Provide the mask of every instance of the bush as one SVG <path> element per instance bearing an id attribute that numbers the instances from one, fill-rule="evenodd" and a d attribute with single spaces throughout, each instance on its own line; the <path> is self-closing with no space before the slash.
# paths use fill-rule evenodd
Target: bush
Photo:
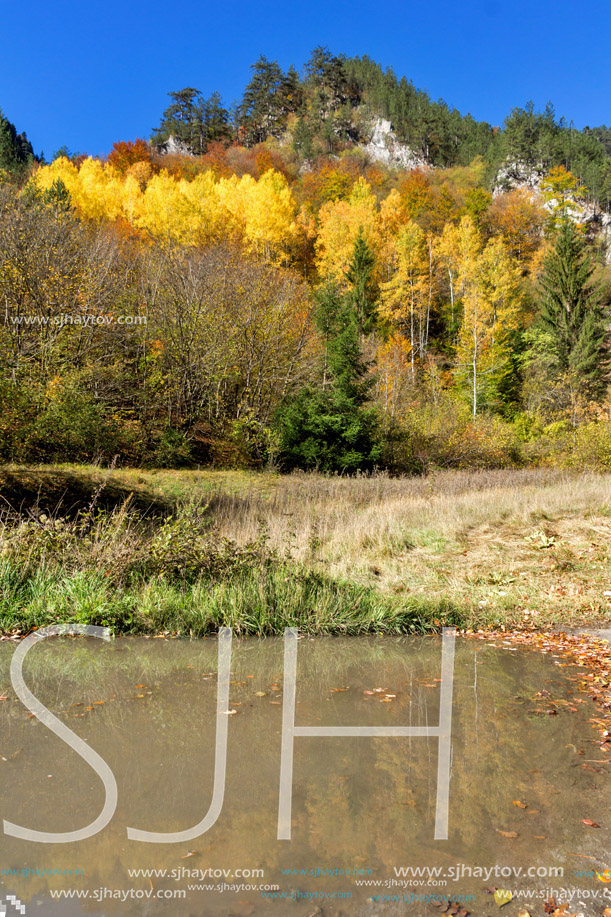
<path id="1" fill-rule="evenodd" d="M 161 519 L 145 519 L 124 506 L 110 512 L 88 509 L 72 520 L 54 519 L 42 514 L 36 519 L 5 521 L 0 529 L 0 557 L 20 570 L 24 580 L 43 571 L 60 571 L 64 573 L 92 572 L 100 575 L 113 584 L 139 581 L 144 577 L 163 579 L 172 583 L 192 583 L 200 579 L 219 578 L 252 567 L 260 568 L 275 558 L 267 549 L 267 537 L 263 532 L 256 540 L 241 546 L 229 538 L 221 537 L 213 527 L 205 507 L 185 507 L 175 515 Z"/>
<path id="2" fill-rule="evenodd" d="M 148 464 L 152 467 L 161 468 L 176 468 L 187 467 L 193 464 L 193 457 L 191 447 L 184 433 L 172 428 L 166 428 L 158 440 Z"/>
<path id="3" fill-rule="evenodd" d="M 448 398 L 435 405 L 430 404 L 421 406 L 407 415 L 399 433 L 394 433 L 395 441 L 402 443 L 402 447 L 394 450 L 394 470 L 404 473 L 427 470 L 432 467 L 463 469 L 481 469 L 515 467 L 523 462 L 520 440 L 517 430 L 509 423 L 497 417 L 482 414 L 474 418 L 465 404 Z"/>
<path id="4" fill-rule="evenodd" d="M 77 543 L 77 537 L 71 527 L 62 519 L 52 519 L 43 514 L 36 520 L 23 521 L 13 528 L 5 527 L 0 540 L 0 557 L 13 563 L 24 575 L 60 564 L 67 564 L 74 560 Z"/>
<path id="5" fill-rule="evenodd" d="M 164 520 L 152 539 L 148 551 L 148 556 L 143 566 L 144 573 L 165 578 L 169 581 L 181 581 L 192 582 L 203 577 L 215 577 L 232 572 L 251 563 L 263 545 L 262 542 L 242 548 L 230 539 L 220 537 L 211 527 L 210 522 L 202 510 L 190 510 Z"/>
<path id="6" fill-rule="evenodd" d="M 529 460 L 534 463 L 569 469 L 594 471 L 611 469 L 611 422 L 590 422 L 574 428 L 566 421 L 558 421 L 544 428 L 541 438 L 529 444 L 528 455 Z"/>
<path id="7" fill-rule="evenodd" d="M 285 403 L 277 414 L 276 423 L 280 441 L 279 456 L 281 466 L 286 470 L 300 469 L 327 472 L 351 473 L 370 470 L 378 463 L 382 455 L 382 447 L 379 440 L 377 408 L 360 405 L 337 389 L 318 390 L 306 388 Z"/>

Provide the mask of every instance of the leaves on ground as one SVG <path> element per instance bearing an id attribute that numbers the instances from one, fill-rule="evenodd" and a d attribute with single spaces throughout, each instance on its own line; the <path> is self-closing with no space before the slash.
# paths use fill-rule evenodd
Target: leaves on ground
<path id="1" fill-rule="evenodd" d="M 496 889 L 494 893 L 494 899 L 496 904 L 501 907 L 509 903 L 513 898 L 513 896 L 510 890 L 500 889 Z"/>

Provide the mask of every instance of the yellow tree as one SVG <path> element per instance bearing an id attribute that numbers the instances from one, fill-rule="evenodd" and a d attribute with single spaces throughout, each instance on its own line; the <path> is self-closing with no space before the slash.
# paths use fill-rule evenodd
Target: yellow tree
<path id="1" fill-rule="evenodd" d="M 297 205 L 285 177 L 272 169 L 267 169 L 257 182 L 247 175 L 240 180 L 246 186 L 245 205 L 245 238 L 251 251 L 267 260 L 274 261 L 287 262 L 298 237 L 297 214 Z"/>
<path id="2" fill-rule="evenodd" d="M 494 382 L 498 382 L 507 368 L 510 351 L 510 334 L 518 327 L 521 303 L 520 270 L 518 265 L 512 260 L 502 239 L 497 238 L 488 242 L 486 246 L 475 251 L 462 262 L 459 278 L 462 289 L 463 317 L 458 337 L 456 352 L 458 376 L 467 382 L 470 392 L 473 416 L 477 414 L 480 394 L 485 385 L 490 389 Z"/>
<path id="3" fill-rule="evenodd" d="M 587 190 L 575 175 L 561 165 L 552 168 L 540 184 L 540 190 L 544 203 L 550 214 L 550 222 L 552 229 L 564 218 L 578 215 L 581 204 L 585 198 Z"/>
<path id="4" fill-rule="evenodd" d="M 178 179 L 165 170 L 153 175 L 149 163 L 137 162 L 125 172 L 90 157 L 78 168 L 66 158 L 59 158 L 50 165 L 39 168 L 33 179 L 33 186 L 40 191 L 49 191 L 57 180 L 62 181 L 78 214 L 86 219 L 115 221 L 122 218 L 136 228 L 156 237 L 187 245 L 209 244 L 221 241 L 243 241 L 250 252 L 270 261 L 287 262 L 295 251 L 303 232 L 297 224 L 297 205 L 285 177 L 271 168 L 257 180 L 248 174 L 218 180 L 212 169 L 199 174 L 192 179 Z"/>
<path id="5" fill-rule="evenodd" d="M 487 214 L 487 221 L 494 235 L 499 234 L 505 239 L 512 255 L 523 263 L 530 264 L 543 243 L 543 230 L 546 219 L 546 213 L 538 196 L 526 188 L 517 188 L 498 195 L 494 200 Z"/>
<path id="6" fill-rule="evenodd" d="M 447 223 L 444 227 L 441 235 L 436 241 L 436 259 L 442 277 L 445 281 L 449 296 L 450 314 L 449 323 L 451 336 L 454 337 L 460 323 L 458 305 L 464 296 L 467 279 L 475 273 L 473 266 L 479 255 L 482 245 L 481 237 L 473 219 L 470 215 L 464 215 L 458 225 Z"/>
<path id="7" fill-rule="evenodd" d="M 137 227 L 146 230 L 155 238 L 165 239 L 183 242 L 189 242 L 192 235 L 193 227 L 189 219 L 193 217 L 193 209 L 180 190 L 178 183 L 167 171 L 163 170 L 158 174 L 153 176 L 147 186 L 143 195 L 142 204 L 137 220 Z"/>
<path id="8" fill-rule="evenodd" d="M 388 320 L 408 338 L 412 381 L 415 381 L 417 363 L 424 359 L 428 347 L 431 312 L 434 293 L 434 248 L 432 236 L 425 234 L 418 224 L 410 220 L 399 232 L 395 242 L 395 270 L 390 280 L 381 286 L 382 295 L 380 315 Z"/>
<path id="9" fill-rule="evenodd" d="M 379 270 L 381 281 L 389 281 L 396 266 L 396 240 L 401 228 L 410 220 L 401 196 L 397 190 L 393 188 L 386 198 L 381 201 L 379 218 L 380 234 Z"/>
<path id="10" fill-rule="evenodd" d="M 331 278 L 341 285 L 345 285 L 345 273 L 353 255 L 355 242 L 361 230 L 368 247 L 377 257 L 380 245 L 379 213 L 376 199 L 369 185 L 363 178 L 359 178 L 346 199 L 328 202 L 320 208 L 318 237 L 316 243 L 316 265 L 321 276 Z"/>

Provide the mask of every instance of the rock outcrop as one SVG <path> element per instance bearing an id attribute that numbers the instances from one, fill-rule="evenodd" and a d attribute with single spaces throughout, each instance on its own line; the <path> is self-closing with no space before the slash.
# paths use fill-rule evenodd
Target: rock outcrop
<path id="1" fill-rule="evenodd" d="M 427 161 L 407 145 L 399 142 L 392 128 L 390 121 L 380 118 L 373 123 L 372 133 L 368 143 L 362 147 L 372 161 L 380 162 L 389 167 L 410 170 L 429 167 Z"/>
<path id="2" fill-rule="evenodd" d="M 496 176 L 493 189 L 493 197 L 510 190 L 519 188 L 527 190 L 535 196 L 540 196 L 540 183 L 547 173 L 543 165 L 533 165 L 522 162 L 507 162 L 499 170 Z M 572 220 L 585 225 L 587 231 L 591 237 L 597 237 L 600 243 L 604 246 L 607 263 L 611 263 L 611 214 L 603 210 L 593 202 L 575 201 L 566 211 Z M 552 200 L 543 203 L 544 208 L 551 213 L 555 207 L 556 201 Z"/>
<path id="3" fill-rule="evenodd" d="M 164 155 L 176 154 L 188 156 L 194 156 L 187 144 L 171 135 L 164 143 L 160 144 L 155 147 L 157 153 Z"/>

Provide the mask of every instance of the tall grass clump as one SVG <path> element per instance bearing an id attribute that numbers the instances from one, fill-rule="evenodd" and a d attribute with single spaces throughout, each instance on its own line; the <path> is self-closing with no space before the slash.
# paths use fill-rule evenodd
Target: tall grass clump
<path id="1" fill-rule="evenodd" d="M 255 538 L 238 542 L 220 532 L 206 505 L 189 505 L 164 518 L 145 518 L 124 505 L 113 510 L 85 511 L 72 520 L 42 514 L 19 517 L 5 516 L 0 523 L 0 630 L 24 633 L 32 628 L 67 621 L 111 627 L 115 633 L 132 634 L 164 633 L 199 636 L 229 625 L 236 633 L 261 635 L 279 633 L 288 625 L 310 633 L 412 632 L 431 626 L 439 609 L 435 603 L 411 602 L 400 606 L 374 588 L 340 580 L 291 559 L 289 552 L 270 548 L 267 533 L 260 526 Z M 452 617 L 451 609 L 445 609 L 445 617 Z"/>

